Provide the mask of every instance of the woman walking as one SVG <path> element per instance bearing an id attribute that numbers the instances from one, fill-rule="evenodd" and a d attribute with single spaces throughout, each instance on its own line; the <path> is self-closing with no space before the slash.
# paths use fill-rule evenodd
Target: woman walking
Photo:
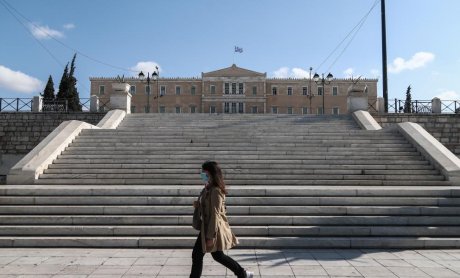
<path id="1" fill-rule="evenodd" d="M 192 266 L 190 278 L 197 278 L 201 277 L 204 253 L 211 253 L 213 259 L 228 268 L 239 278 L 253 278 L 253 273 L 245 270 L 234 260 L 230 257 L 224 254 L 222 250 L 228 250 L 235 246 L 238 242 L 231 230 L 226 217 L 225 196 L 227 192 L 223 178 L 222 171 L 217 163 L 213 161 L 208 161 L 202 164 L 201 174 L 201 178 L 205 184 L 205 188 L 200 196 L 199 201 L 194 201 L 194 206 L 200 208 L 202 219 L 201 229 L 193 249 L 192 256 Z"/>

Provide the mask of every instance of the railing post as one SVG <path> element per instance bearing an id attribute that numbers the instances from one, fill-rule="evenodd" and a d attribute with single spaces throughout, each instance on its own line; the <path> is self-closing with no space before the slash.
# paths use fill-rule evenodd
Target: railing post
<path id="1" fill-rule="evenodd" d="M 3 100 L 4 99 L 0 98 L 0 113 L 2 110 L 2 106 Z"/>
<path id="2" fill-rule="evenodd" d="M 433 98 L 431 102 L 432 108 L 432 113 L 441 113 L 442 111 L 441 104 L 441 100 L 439 98 L 435 97 L 436 98 Z"/>
<path id="3" fill-rule="evenodd" d="M 19 98 L 16 98 L 16 112 L 19 112 Z"/>
<path id="4" fill-rule="evenodd" d="M 42 112 L 43 110 L 43 97 L 39 96 L 34 96 L 32 100 L 32 112 Z"/>
<path id="5" fill-rule="evenodd" d="M 98 111 L 99 109 L 99 97 L 96 95 L 92 95 L 90 98 L 90 112 L 100 112 Z"/>

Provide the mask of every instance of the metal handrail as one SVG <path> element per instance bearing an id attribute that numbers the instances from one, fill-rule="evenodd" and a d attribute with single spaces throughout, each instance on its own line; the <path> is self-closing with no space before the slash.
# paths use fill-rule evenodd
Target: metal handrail
<path id="1" fill-rule="evenodd" d="M 0 112 L 31 112 L 32 110 L 32 98 L 0 98 Z"/>

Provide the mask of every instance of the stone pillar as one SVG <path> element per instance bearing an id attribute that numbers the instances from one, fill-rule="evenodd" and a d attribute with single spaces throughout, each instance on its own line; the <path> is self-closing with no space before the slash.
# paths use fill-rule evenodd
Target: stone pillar
<path id="1" fill-rule="evenodd" d="M 441 106 L 441 100 L 439 98 L 435 97 L 436 98 L 433 98 L 431 102 L 432 108 L 432 113 L 440 114 L 442 109 Z"/>
<path id="2" fill-rule="evenodd" d="M 384 98 L 382 97 L 378 97 L 377 100 L 377 104 L 378 114 L 383 114 L 385 113 Z"/>
<path id="3" fill-rule="evenodd" d="M 131 110 L 131 100 L 132 96 L 129 92 L 130 88 L 130 85 L 126 83 L 113 83 L 112 86 L 113 91 L 111 95 L 110 96 L 110 106 L 111 110 L 118 109 L 126 111 L 127 115 L 131 113 L 130 108 Z"/>
<path id="4" fill-rule="evenodd" d="M 364 95 L 354 95 L 350 94 L 349 96 L 348 94 L 347 101 L 348 113 L 352 113 L 356 111 L 362 110 L 363 111 L 368 111 L 368 99 L 367 95 L 363 96 Z"/>
<path id="5" fill-rule="evenodd" d="M 90 98 L 90 112 L 99 112 L 99 97 L 95 95 L 92 95 Z"/>
<path id="6" fill-rule="evenodd" d="M 39 96 L 34 96 L 32 102 L 32 112 L 42 112 L 43 108 L 43 97 Z"/>

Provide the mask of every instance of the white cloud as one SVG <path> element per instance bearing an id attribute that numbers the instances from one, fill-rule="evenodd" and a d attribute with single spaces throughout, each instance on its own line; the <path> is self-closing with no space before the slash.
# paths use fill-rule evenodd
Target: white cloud
<path id="1" fill-rule="evenodd" d="M 436 56 L 432 53 L 428 52 L 419 52 L 415 54 L 410 59 L 406 61 L 406 60 L 400 57 L 396 58 L 392 63 L 393 64 L 388 65 L 388 71 L 391 73 L 400 73 L 401 71 L 408 70 L 412 70 L 423 67 L 428 63 L 434 60 Z"/>
<path id="2" fill-rule="evenodd" d="M 29 23 L 29 28 L 35 38 L 40 39 L 51 39 L 51 37 L 58 38 L 63 38 L 65 34 L 57 30 L 51 29 L 50 27 L 46 26 L 40 26 L 39 24 L 35 23 L 31 23 L 30 25 Z"/>
<path id="3" fill-rule="evenodd" d="M 442 100 L 460 100 L 460 94 L 452 90 L 445 90 L 443 91 L 442 91 L 435 96 L 436 97 L 440 98 Z"/>
<path id="4" fill-rule="evenodd" d="M 138 72 L 142 71 L 145 75 L 146 77 L 148 73 L 152 74 L 155 71 L 157 66 L 161 74 L 162 70 L 159 64 L 153 61 L 140 61 L 142 62 L 138 62 L 135 66 L 130 68 L 132 70 Z"/>
<path id="5" fill-rule="evenodd" d="M 380 76 L 380 71 L 377 69 L 372 69 L 370 72 L 370 73 L 373 79 L 374 78 L 379 78 Z"/>
<path id="6" fill-rule="evenodd" d="M 353 68 L 350 68 L 346 69 L 343 73 L 345 74 L 346 78 L 351 78 L 354 74 L 354 70 Z"/>
<path id="7" fill-rule="evenodd" d="M 290 69 L 289 67 L 282 67 L 273 72 L 273 77 L 278 78 L 307 78 L 310 76 L 310 72 L 301 68 L 294 68 Z"/>
<path id="8" fill-rule="evenodd" d="M 14 71 L 4 66 L 0 65 L 0 87 L 6 88 L 6 89 L 22 93 L 37 93 L 43 90 L 43 85 L 40 80 L 25 74 L 19 71 Z"/>
<path id="9" fill-rule="evenodd" d="M 76 28 L 74 27 L 76 26 L 72 23 L 68 23 L 68 24 L 63 25 L 63 28 L 68 30 Z"/>

